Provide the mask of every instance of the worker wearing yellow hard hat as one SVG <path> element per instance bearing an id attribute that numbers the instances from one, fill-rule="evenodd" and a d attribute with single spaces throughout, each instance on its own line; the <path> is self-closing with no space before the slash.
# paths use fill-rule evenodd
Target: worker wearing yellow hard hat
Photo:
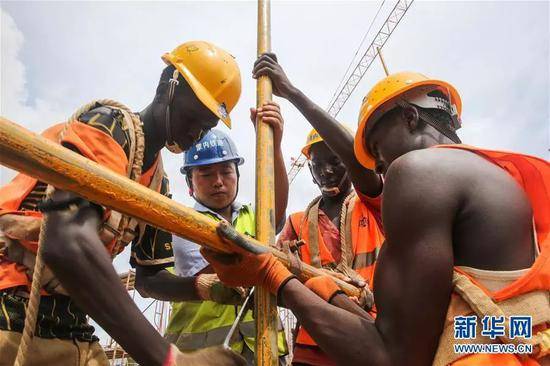
<path id="1" fill-rule="evenodd" d="M 241 77 L 239 68 L 233 56 L 224 50 L 208 42 L 202 41 L 191 41 L 180 45 L 172 51 L 164 54 L 162 58 L 166 63 L 174 68 L 169 80 L 168 101 L 165 116 L 165 128 L 167 137 L 166 148 L 175 153 L 181 153 L 184 149 L 172 136 L 177 134 L 177 126 L 173 126 L 171 120 L 171 110 L 175 96 L 182 87 L 177 88 L 181 81 L 190 87 L 195 98 L 214 115 L 231 128 L 231 120 L 229 114 L 236 105 L 241 93 Z M 184 79 L 179 79 L 180 74 Z M 196 139 L 200 139 L 200 134 Z"/>
<path id="2" fill-rule="evenodd" d="M 322 137 L 319 134 L 315 129 L 312 129 L 308 134 L 306 138 L 306 142 L 304 146 L 302 147 L 301 152 L 306 158 L 310 159 L 310 150 L 312 146 L 316 143 L 321 142 L 323 141 Z"/>
<path id="3" fill-rule="evenodd" d="M 550 163 L 544 159 L 517 153 L 484 149 L 461 144 L 456 132 L 460 125 L 461 103 L 457 92 L 450 84 L 413 73 L 400 73 L 386 78 L 375 86 L 364 100 L 354 147 L 358 160 L 366 167 L 376 167 L 385 174 L 383 215 L 386 240 L 377 263 L 374 294 L 378 311 L 376 320 L 353 308 L 334 281 L 328 277 L 311 278 L 304 285 L 271 254 L 255 255 L 239 251 L 239 265 L 227 257 L 204 251 L 221 280 L 234 286 L 245 284 L 263 286 L 279 297 L 293 312 L 335 364 L 453 365 L 457 366 L 543 364 L 549 359 L 550 349 L 548 342 L 550 320 L 548 294 L 550 287 Z M 516 333 L 507 327 L 518 329 L 517 318 L 529 319 L 522 325 L 521 337 L 532 347 L 518 347 Z M 493 349 L 508 349 L 508 353 L 484 352 L 480 345 Z M 279 69 L 270 67 L 274 76 L 283 80 Z M 273 89 L 297 93 L 278 84 Z M 292 103 L 301 105 L 300 97 L 292 97 Z"/>
<path id="4" fill-rule="evenodd" d="M 208 42 L 202 41 L 191 41 L 180 45 L 172 51 L 164 54 L 162 58 L 166 63 L 174 66 L 185 79 L 199 100 L 230 128 L 231 120 L 229 114 L 238 102 L 241 92 L 241 77 L 239 68 L 233 56 L 224 50 Z"/>
<path id="5" fill-rule="evenodd" d="M 48 211 L 47 238 L 39 244 L 45 249 L 44 262 L 50 269 L 43 271 L 36 326 L 25 330 L 36 330 L 28 351 L 19 354 L 27 356 L 26 365 L 109 365 L 108 360 L 88 322 L 88 316 L 93 318 L 140 364 L 174 365 L 177 359 L 188 358 L 190 363 L 204 364 L 204 354 L 183 355 L 159 334 L 142 315 L 123 288 L 110 260 L 131 243 L 131 263 L 142 271 L 161 268 L 173 262 L 170 234 L 103 207 L 96 206 L 67 192 L 56 191 L 47 201 L 47 184 L 22 174 L 0 189 L 0 248 L 9 240 L 9 251 L 0 251 L 0 330 L 0 364 L 14 364 L 26 320 L 33 271 L 43 213 Z M 162 167 L 161 148 L 166 145 L 173 153 L 188 149 L 207 131 L 217 125 L 219 118 L 229 125 L 229 114 L 239 99 L 241 85 L 239 69 L 233 57 L 219 47 L 204 41 L 185 42 L 163 58 L 167 64 L 163 69 L 153 100 L 138 114 L 120 103 L 106 99 L 94 101 L 80 108 L 68 123 L 55 125 L 45 131 L 44 136 L 117 173 L 160 193 L 168 195 L 168 182 Z M 214 351 L 227 359 L 240 358 L 227 351 Z M 3 236 L 5 232 L 15 233 L 8 239 Z"/>
<path id="6" fill-rule="evenodd" d="M 306 138 L 306 142 L 303 147 L 302 146 L 301 153 L 308 159 L 310 159 L 310 153 L 311 147 L 315 144 L 319 142 L 324 142 L 324 138 L 316 131 L 318 130 L 312 129 L 308 134 Z M 346 124 L 342 124 L 342 127 L 346 129 L 350 134 L 354 134 L 354 130 L 349 126 Z"/>
<path id="7" fill-rule="evenodd" d="M 541 240 L 548 242 L 550 210 L 550 164 L 545 160 L 519 153 L 489 150 L 462 144 L 456 132 L 461 126 L 462 103 L 459 93 L 450 83 L 413 72 L 400 72 L 389 76 L 376 83 L 364 99 L 360 109 L 358 130 L 355 137 L 354 148 L 357 158 L 366 168 L 378 170 L 386 175 L 385 188 L 384 223 L 389 245 L 404 249 L 384 257 L 384 266 L 378 267 L 378 281 L 385 283 L 388 278 L 404 277 L 413 282 L 423 279 L 420 287 L 430 289 L 416 294 L 394 313 L 405 319 L 416 315 L 401 311 L 417 301 L 431 300 L 425 304 L 431 320 L 409 323 L 413 328 L 427 327 L 428 333 L 414 335 L 424 339 L 422 346 L 434 350 L 414 356 L 414 341 L 408 350 L 404 347 L 397 351 L 409 358 L 424 359 L 436 365 L 495 365 L 545 362 L 550 352 L 545 338 L 548 333 L 547 326 L 550 316 L 540 317 L 540 310 L 532 310 L 550 289 L 549 266 L 545 264 L 548 248 Z M 508 318 L 523 316 L 533 319 L 524 329 L 534 340 L 533 352 L 525 354 L 504 353 L 488 355 L 472 350 L 457 354 L 457 317 L 470 313 L 473 324 L 492 317 L 497 313 Z M 483 343 L 483 331 L 474 331 L 472 336 L 460 341 L 463 345 Z M 401 327 L 395 335 L 384 334 L 389 345 L 396 339 L 409 343 L 401 337 L 405 329 Z M 388 321 L 380 320 L 389 328 L 406 324 L 396 319 Z M 505 336 L 498 339 L 498 343 L 510 344 L 510 339 Z M 519 269 L 524 271 L 502 271 L 503 267 Z M 549 304 L 546 298 L 540 302 L 546 310 Z M 445 323 L 434 319 L 438 317 L 446 319 Z M 479 253 L 492 253 L 485 257 Z M 388 304 L 381 301 L 380 308 Z"/>
<path id="8" fill-rule="evenodd" d="M 379 200 L 364 198 L 364 201 L 357 197 L 352 185 L 346 166 L 334 152 L 317 131 L 313 128 L 307 136 L 306 142 L 301 151 L 308 160 L 308 165 L 315 184 L 319 187 L 321 194 L 312 201 L 305 210 L 293 213 L 289 216 L 278 240 L 278 245 L 282 248 L 287 247 L 289 242 L 302 239 L 304 245 L 298 251 L 300 259 L 308 264 L 324 268 L 334 268 L 359 282 L 364 281 L 372 282 L 377 254 L 384 240 L 383 234 L 376 223 L 380 221 L 379 212 L 375 207 L 379 207 Z M 330 358 L 320 348 L 303 327 L 299 327 L 295 341 L 293 362 L 321 366 L 329 366 L 333 364 Z M 350 135 L 354 132 L 346 125 L 340 125 Z M 361 299 L 366 306 L 367 299 Z M 370 201 L 370 205 L 363 203 Z"/>
<path id="9" fill-rule="evenodd" d="M 452 85 L 444 81 L 429 78 L 422 74 L 414 72 L 401 72 L 388 76 L 377 83 L 371 90 L 364 99 L 360 109 L 358 130 L 355 137 L 354 146 L 355 153 L 359 162 L 368 169 L 375 169 L 375 161 L 366 144 L 367 135 L 371 132 L 383 115 L 387 113 L 396 107 L 409 104 L 419 107 L 418 111 L 422 114 L 422 120 L 428 123 L 456 143 L 460 142 L 455 132 L 460 126 L 460 118 L 462 107 L 460 96 Z M 440 110 L 449 115 L 449 124 L 438 122 L 427 110 Z"/>
<path id="10" fill-rule="evenodd" d="M 296 251 L 301 260 L 316 267 L 334 269 L 364 284 L 372 281 L 374 266 L 384 237 L 380 227 L 380 205 L 381 179 L 371 171 L 365 169 L 357 162 L 353 153 L 353 130 L 343 124 L 339 123 L 308 98 L 290 82 L 273 54 L 264 54 L 256 62 L 253 72 L 255 78 L 266 74 L 272 81 L 274 93 L 288 100 L 296 106 L 314 128 L 307 136 L 305 144 L 301 150 L 303 155 L 307 157 L 311 175 L 320 192 L 303 211 L 292 213 L 288 218 L 278 240 L 279 246 L 284 249 L 293 247 L 289 243 L 302 239 L 304 244 Z M 334 365 L 330 358 L 301 326 L 297 334 L 293 356 L 293 363 L 323 366 Z M 367 296 L 361 296 L 358 301 L 369 308 L 373 304 Z"/>

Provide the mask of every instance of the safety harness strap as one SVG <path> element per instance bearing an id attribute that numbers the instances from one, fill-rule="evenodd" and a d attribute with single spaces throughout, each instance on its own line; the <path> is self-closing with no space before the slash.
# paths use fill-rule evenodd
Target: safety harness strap
<path id="1" fill-rule="evenodd" d="M 509 323 L 505 322 L 505 336 L 500 336 L 495 339 L 481 335 L 481 320 L 486 316 L 508 317 L 512 315 L 527 315 L 532 317 L 532 326 L 550 323 L 550 292 L 541 290 L 528 293 L 497 303 L 480 288 L 473 283 L 468 277 L 454 270 L 453 279 L 453 284 L 455 295 L 452 296 L 443 331 L 439 341 L 439 345 L 434 360 L 433 366 L 442 366 L 447 365 L 466 355 L 454 353 L 454 344 L 488 344 L 499 343 L 512 344 L 529 343 L 533 345 L 533 354 L 524 356 L 540 358 L 550 354 L 550 328 L 534 335 L 530 340 L 522 338 L 511 339 L 506 335 L 509 334 Z M 455 339 L 454 328 L 454 316 L 477 314 L 476 339 Z"/>

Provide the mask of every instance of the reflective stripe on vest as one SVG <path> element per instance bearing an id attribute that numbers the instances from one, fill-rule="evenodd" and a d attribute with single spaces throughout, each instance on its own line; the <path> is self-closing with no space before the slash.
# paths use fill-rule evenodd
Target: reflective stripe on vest
<path id="1" fill-rule="evenodd" d="M 384 241 L 384 237 L 379 227 L 375 216 L 370 210 L 356 195 L 349 202 L 346 206 L 345 225 L 345 240 L 341 240 L 342 248 L 342 261 L 358 273 L 372 285 L 375 264 L 380 248 Z M 334 269 L 338 266 L 325 244 L 318 224 L 320 197 L 313 201 L 305 212 L 300 212 L 290 215 L 291 224 L 298 238 L 304 240 L 306 244 L 299 249 L 300 257 L 304 262 L 316 266 L 313 262 L 314 258 L 318 258 L 318 262 L 323 267 Z M 300 326 L 295 343 L 310 346 L 317 346 L 309 334 Z"/>
<path id="2" fill-rule="evenodd" d="M 384 241 L 384 236 L 377 223 L 376 217 L 370 210 L 359 198 L 355 196 L 348 206 L 351 215 L 347 214 L 345 218 L 349 218 L 349 223 L 345 224 L 346 230 L 345 237 L 350 239 L 346 239 L 345 242 L 351 242 L 351 247 L 342 246 L 342 261 L 347 261 L 352 269 L 356 271 L 372 285 L 374 265 L 381 247 Z M 314 201 L 307 213 L 301 212 L 291 214 L 289 218 L 292 226 L 298 238 L 304 240 L 306 244 L 299 249 L 300 257 L 304 262 L 317 267 L 334 268 L 338 265 L 333 258 L 325 244 L 318 223 L 318 201 Z M 317 257 L 320 258 L 315 265 L 313 259 Z M 312 218 L 317 216 L 317 221 Z M 310 217 L 314 220 L 305 219 Z"/>
<path id="3" fill-rule="evenodd" d="M 240 307 L 231 305 L 224 305 L 209 301 L 189 301 L 172 303 L 172 312 L 166 332 L 166 338 L 175 344 L 183 351 L 191 351 L 211 346 L 222 344 L 231 326 L 235 320 Z M 242 352 L 244 344 L 251 350 L 255 350 L 255 341 L 256 327 L 252 310 L 248 310 L 239 326 L 239 332 L 235 332 L 231 344 L 232 349 L 238 353 Z M 243 205 L 232 224 L 238 232 L 251 236 L 255 236 L 255 216 L 251 206 Z M 279 354 L 284 355 L 289 351 L 285 340 L 284 331 L 280 331 L 278 337 Z M 221 220 L 216 216 L 207 212 L 203 212 L 203 214 L 217 221 Z"/>
<path id="4" fill-rule="evenodd" d="M 209 301 L 189 301 L 187 302 L 172 303 L 172 312 L 166 332 L 166 338 L 175 344 L 183 351 L 191 351 L 216 345 L 221 345 L 235 320 L 238 307 L 230 305 L 224 305 Z M 235 332 L 231 344 L 232 349 L 239 353 L 243 351 L 243 336 L 254 338 L 255 332 L 255 323 L 252 315 L 252 311 L 248 311 L 245 316 L 239 327 L 239 332 Z M 251 349 L 255 349 L 253 343 Z"/>

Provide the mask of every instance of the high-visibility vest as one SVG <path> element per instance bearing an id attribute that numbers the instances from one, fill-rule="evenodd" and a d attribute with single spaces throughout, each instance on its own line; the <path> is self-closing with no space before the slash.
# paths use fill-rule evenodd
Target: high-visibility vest
<path id="1" fill-rule="evenodd" d="M 340 224 L 340 231 L 344 230 L 343 236 L 341 231 L 342 256 L 341 263 L 336 262 L 323 240 L 322 233 L 319 228 L 318 221 L 320 197 L 312 203 L 307 211 L 290 214 L 290 222 L 299 239 L 304 240 L 305 244 L 299 248 L 299 254 L 303 262 L 319 268 L 326 268 L 337 269 L 338 265 L 345 264 L 358 273 L 372 286 L 374 274 L 375 263 L 384 240 L 384 236 L 379 221 L 379 216 L 356 196 L 352 196 L 344 205 L 347 212 L 341 217 L 344 221 Z M 300 326 L 296 339 L 296 343 L 308 346 L 317 346 L 309 334 Z"/>
<path id="2" fill-rule="evenodd" d="M 97 128 L 84 123 L 73 121 L 65 130 L 62 142 L 76 147 L 83 156 L 121 175 L 130 176 L 128 166 L 131 165 L 123 149 L 113 138 Z M 123 226 L 122 215 L 114 211 L 106 210 L 103 227 L 100 231 L 100 236 L 109 254 L 113 257 L 122 251 L 127 244 L 143 231 L 145 225 L 141 224 L 137 228 L 138 220 L 132 219 Z M 41 221 L 42 213 L 38 211 L 20 210 L 21 204 L 32 191 L 38 182 L 35 178 L 19 173 L 11 182 L 0 188 L 0 215 L 9 214 L 31 217 Z M 27 286 L 30 291 L 31 280 L 28 269 L 23 263 L 28 263 L 31 259 L 17 263 L 4 254 L 0 252 L 0 290 L 20 286 Z M 159 192 L 164 174 L 160 153 L 158 158 L 148 170 L 141 175 L 139 183 Z M 12 239 L 17 241 L 17 249 L 21 248 L 24 253 L 20 256 L 32 256 L 32 264 L 38 247 L 38 242 Z M 65 128 L 65 124 L 58 124 L 49 128 L 42 133 L 44 137 L 56 142 L 60 133 Z M 43 277 L 49 277 L 50 270 L 45 270 Z"/>
<path id="3" fill-rule="evenodd" d="M 454 287 L 443 332 L 439 342 L 439 347 L 434 359 L 434 365 L 470 366 L 475 365 L 503 365 L 534 366 L 540 364 L 535 360 L 546 352 L 550 358 L 550 220 L 550 163 L 540 158 L 509 152 L 485 150 L 465 145 L 442 145 L 436 147 L 459 149 L 473 152 L 503 169 L 510 174 L 527 195 L 533 211 L 534 231 L 537 246 L 540 253 L 528 272 L 507 286 L 495 292 L 491 292 L 469 275 L 456 267 L 453 280 Z M 480 335 L 481 326 L 479 319 L 486 315 L 504 315 L 507 323 L 510 315 L 531 315 L 533 328 L 532 332 L 533 336 L 529 341 L 519 338 L 518 342 L 536 344 L 540 347 L 541 353 L 529 357 L 510 354 L 475 354 L 467 355 L 454 353 L 453 347 L 454 343 L 515 343 L 506 337 L 500 337 L 494 340 Z M 477 315 L 478 321 L 476 339 L 455 341 L 453 331 L 454 317 L 459 315 Z M 499 272 L 495 271 L 497 277 Z"/>
<path id="4" fill-rule="evenodd" d="M 172 303 L 172 311 L 166 332 L 166 338 L 180 349 L 185 352 L 222 344 L 237 316 L 240 306 L 225 305 L 210 301 L 186 301 Z M 256 328 L 252 310 L 248 310 L 239 325 L 239 331 L 234 333 L 230 345 L 235 352 L 242 353 L 245 343 L 250 350 L 255 350 Z M 251 206 L 243 206 L 232 224 L 238 232 L 253 237 L 255 236 L 255 216 Z M 278 334 L 278 347 L 280 355 L 286 355 L 288 351 L 284 332 L 281 328 Z M 221 220 L 216 216 L 204 211 L 204 214 L 217 221 Z"/>

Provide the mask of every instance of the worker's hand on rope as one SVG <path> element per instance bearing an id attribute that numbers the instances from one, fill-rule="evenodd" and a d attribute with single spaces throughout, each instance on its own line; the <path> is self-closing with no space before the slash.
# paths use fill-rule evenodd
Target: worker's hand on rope
<path id="1" fill-rule="evenodd" d="M 211 347 L 188 353 L 184 353 L 178 350 L 178 349 L 175 345 L 171 345 L 165 361 L 164 361 L 163 366 L 202 366 L 206 365 L 227 366 L 245 366 L 246 362 L 243 357 L 230 350 L 225 349 L 221 346 Z"/>
<path id="2" fill-rule="evenodd" d="M 220 304 L 231 305 L 237 305 L 242 303 L 246 296 L 246 291 L 243 287 L 233 288 L 225 286 L 220 280 L 216 274 L 202 274 L 196 277 L 195 284 L 199 297 L 203 300 L 213 301 Z"/>
<path id="3" fill-rule="evenodd" d="M 279 288 L 289 280 L 294 277 L 283 264 L 278 261 L 271 253 L 253 254 L 227 240 L 228 245 L 235 251 L 231 254 L 223 253 L 203 247 L 201 249 L 201 253 L 212 266 L 222 282 L 231 287 L 241 287 L 264 286 L 273 294 L 277 294 Z M 227 239 L 226 232 L 219 228 L 225 224 L 220 222 L 217 229 L 219 236 Z"/>
<path id="4" fill-rule="evenodd" d="M 283 118 L 281 114 L 280 107 L 276 102 L 270 101 L 259 108 L 250 108 L 250 117 L 256 129 L 256 121 L 260 119 L 271 126 L 273 130 L 274 144 L 275 148 L 279 148 L 283 137 L 284 122 Z"/>
<path id="5" fill-rule="evenodd" d="M 360 289 L 361 292 L 359 296 L 350 296 L 349 298 L 362 308 L 368 311 L 369 311 L 373 308 L 374 304 L 374 297 L 372 292 L 369 287 L 370 286 L 366 286 L 361 288 Z"/>
<path id="6" fill-rule="evenodd" d="M 358 277 L 353 277 L 349 276 L 337 271 L 323 268 L 324 269 L 320 269 L 321 271 L 325 273 L 329 276 L 332 276 L 337 278 L 356 287 L 362 288 L 366 286 L 368 284 L 364 280 Z"/>
<path id="7" fill-rule="evenodd" d="M 374 304 L 374 298 L 372 292 L 369 287 L 367 282 L 357 273 L 353 276 L 349 276 L 344 274 L 340 272 L 335 271 L 326 269 L 320 269 L 324 272 L 328 274 L 327 275 L 335 277 L 356 287 L 360 290 L 360 296 L 349 296 L 350 299 L 363 309 L 370 310 Z"/>
<path id="8" fill-rule="evenodd" d="M 281 66 L 278 63 L 276 54 L 271 53 L 264 53 L 255 61 L 253 69 L 253 78 L 256 79 L 261 76 L 268 76 L 271 80 L 273 93 L 278 96 L 283 98 L 288 99 L 290 96 L 296 89 L 289 80 Z"/>

